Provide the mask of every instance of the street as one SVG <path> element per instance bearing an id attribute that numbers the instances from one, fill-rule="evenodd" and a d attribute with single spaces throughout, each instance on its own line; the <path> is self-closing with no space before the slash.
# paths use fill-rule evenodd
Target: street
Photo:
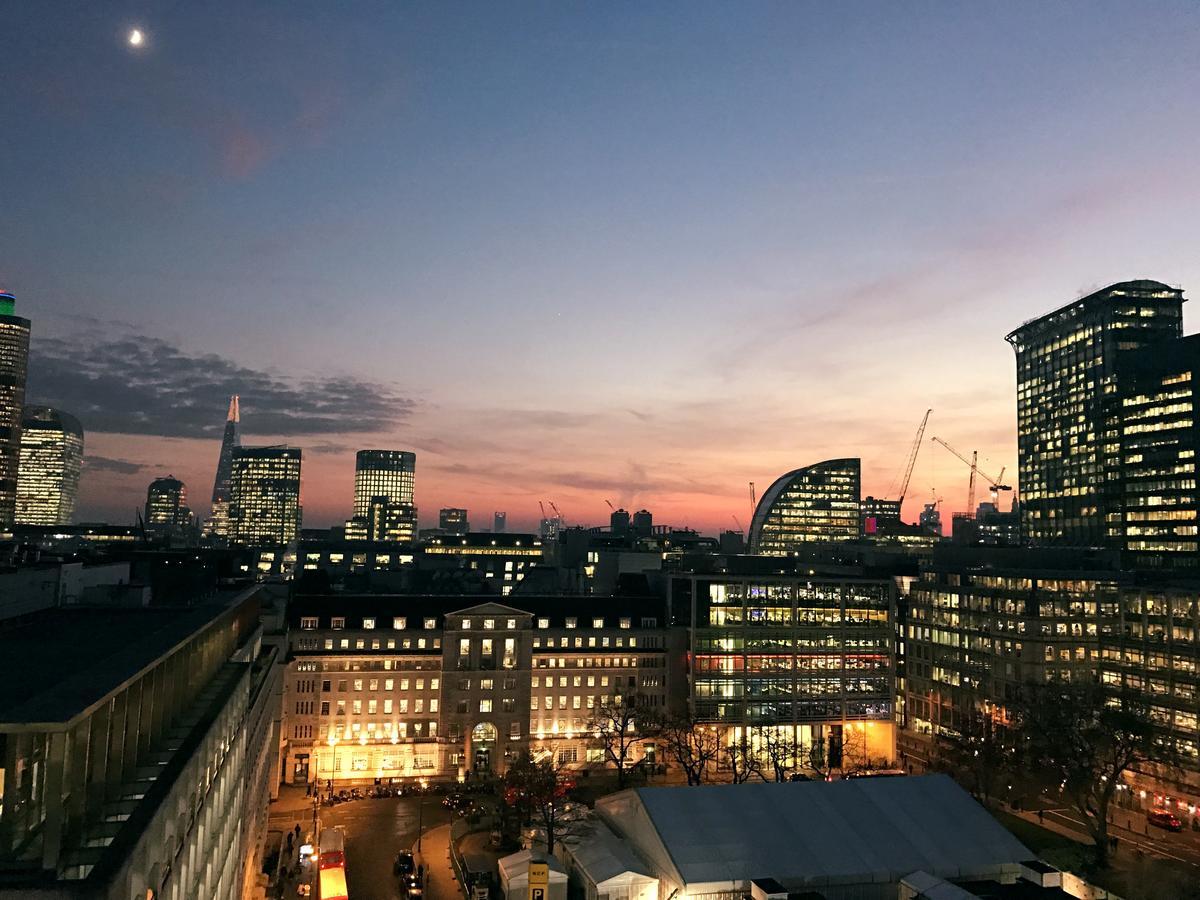
<path id="1" fill-rule="evenodd" d="M 354 900 L 396 900 L 403 896 L 393 872 L 393 865 L 398 851 L 411 848 L 416 843 L 420 797 L 405 797 L 352 801 L 321 809 L 321 827 L 341 826 L 345 832 L 347 877 L 350 897 Z M 449 821 L 449 813 L 441 804 L 442 796 L 431 794 L 424 797 L 423 825 L 425 832 Z"/>
<path id="2" fill-rule="evenodd" d="M 1140 849 L 1145 853 L 1200 867 L 1200 834 L 1187 830 L 1175 833 L 1151 826 L 1147 829 L 1145 813 L 1115 808 L 1109 827 L 1109 834 L 1119 839 L 1122 852 Z M 1087 836 L 1087 829 L 1078 812 L 1064 808 L 1048 808 L 1044 810 L 1045 819 L 1060 824 L 1077 832 L 1082 836 Z"/>

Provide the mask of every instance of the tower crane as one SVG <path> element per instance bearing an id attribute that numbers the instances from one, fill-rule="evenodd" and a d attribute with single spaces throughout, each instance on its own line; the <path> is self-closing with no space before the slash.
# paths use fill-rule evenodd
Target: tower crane
<path id="1" fill-rule="evenodd" d="M 973 451 L 971 459 L 967 457 L 941 438 L 935 436 L 930 439 L 941 445 L 971 469 L 970 484 L 968 500 L 968 514 L 974 515 L 975 482 L 977 473 L 988 481 L 992 505 L 998 505 L 998 492 L 1003 491 L 1011 491 L 1012 487 L 1002 482 L 1007 467 L 1002 468 L 998 477 L 994 477 L 978 468 L 978 451 Z"/>
<path id="2" fill-rule="evenodd" d="M 616 512 L 615 508 L 610 500 L 606 499 L 605 501 L 611 511 Z"/>

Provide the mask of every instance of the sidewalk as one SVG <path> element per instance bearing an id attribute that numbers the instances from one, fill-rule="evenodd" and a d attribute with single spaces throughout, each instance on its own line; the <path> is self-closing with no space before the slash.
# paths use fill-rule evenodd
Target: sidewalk
<path id="1" fill-rule="evenodd" d="M 422 849 L 420 854 L 416 856 L 418 863 L 424 863 L 426 876 L 425 896 L 426 900 L 464 900 L 464 894 L 456 878 L 450 858 L 450 840 L 451 826 L 447 824 L 426 831 L 421 839 Z"/>

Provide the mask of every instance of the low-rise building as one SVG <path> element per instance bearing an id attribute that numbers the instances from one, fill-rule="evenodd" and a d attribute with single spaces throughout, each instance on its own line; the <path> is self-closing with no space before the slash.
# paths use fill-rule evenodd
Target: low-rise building
<path id="1" fill-rule="evenodd" d="M 519 597 L 510 602 L 458 596 L 333 595 L 295 597 L 289 608 L 291 652 L 284 701 L 285 770 L 290 780 L 344 783 L 424 777 L 458 777 L 474 772 L 500 772 L 523 749 L 554 756 L 563 765 L 598 761 L 590 723 L 598 708 L 617 696 L 635 694 L 650 707 L 665 708 L 677 679 L 672 679 L 665 604 L 654 598 Z"/>
<path id="2" fill-rule="evenodd" d="M 266 802 L 276 765 L 274 750 L 275 649 L 262 644 L 256 588 L 217 604 L 141 609 L 85 608 L 47 610 L 0 634 L 0 672 L 7 687 L 0 708 L 0 894 L 21 898 L 152 898 L 236 900 L 245 895 L 260 871 Z"/>

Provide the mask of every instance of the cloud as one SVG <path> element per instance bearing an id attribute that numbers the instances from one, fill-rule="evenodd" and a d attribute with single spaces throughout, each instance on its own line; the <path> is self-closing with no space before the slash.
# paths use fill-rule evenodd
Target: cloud
<path id="1" fill-rule="evenodd" d="M 240 394 L 244 429 L 251 434 L 277 436 L 331 435 L 383 432 L 410 416 L 416 402 L 399 394 L 394 386 L 342 375 L 300 379 L 245 367 L 217 354 L 193 355 L 162 339 L 129 332 L 43 338 L 31 347 L 29 399 L 72 411 L 90 432 L 188 438 L 217 438 L 223 430 L 229 395 Z"/>
<path id="2" fill-rule="evenodd" d="M 123 459 L 92 455 L 87 455 L 84 460 L 85 467 L 92 472 L 101 472 L 122 475 L 132 475 L 140 473 L 148 467 L 143 464 Z"/>

